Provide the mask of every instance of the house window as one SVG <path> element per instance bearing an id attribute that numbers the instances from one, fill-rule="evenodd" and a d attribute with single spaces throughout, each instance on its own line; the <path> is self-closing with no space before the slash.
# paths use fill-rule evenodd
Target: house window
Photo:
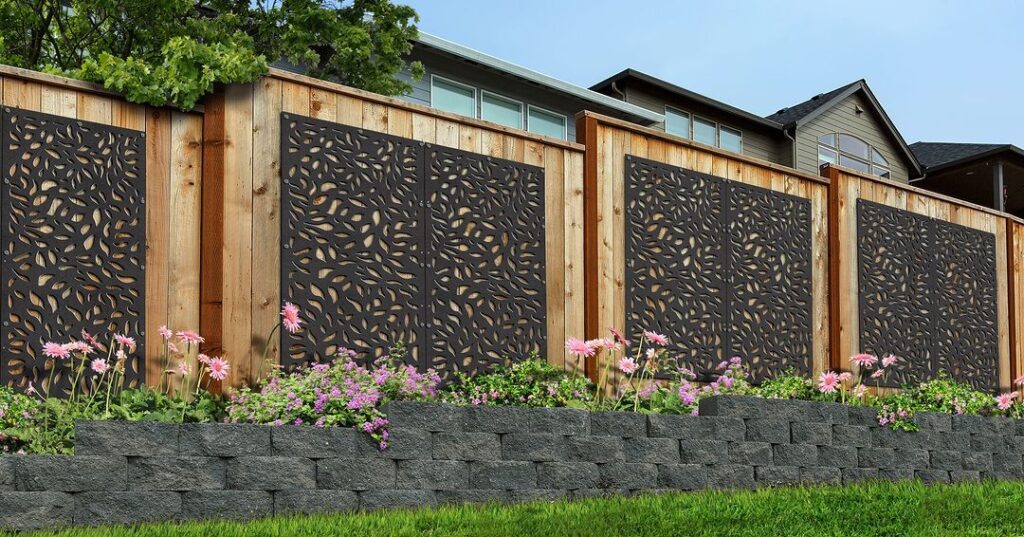
<path id="1" fill-rule="evenodd" d="M 738 153 L 742 153 L 742 135 L 741 131 L 721 125 L 719 133 L 720 147 L 726 150 Z"/>
<path id="2" fill-rule="evenodd" d="M 528 108 L 528 130 L 537 134 L 554 138 L 563 139 L 567 139 L 567 120 L 565 115 L 559 114 L 530 105 Z"/>
<path id="3" fill-rule="evenodd" d="M 481 119 L 510 127 L 519 129 L 523 128 L 523 105 L 519 102 L 484 90 L 481 94 Z"/>
<path id="4" fill-rule="evenodd" d="M 717 131 L 717 126 L 714 122 L 695 116 L 693 119 L 693 139 L 698 142 L 713 146 L 718 146 Z"/>
<path id="5" fill-rule="evenodd" d="M 431 75 L 431 106 L 438 109 L 470 117 L 477 117 L 476 92 L 475 88 L 433 75 Z"/>
<path id="6" fill-rule="evenodd" d="M 667 133 L 687 138 L 691 138 L 690 129 L 690 114 L 685 112 L 668 107 L 665 107 L 665 129 Z"/>
<path id="7" fill-rule="evenodd" d="M 858 137 L 843 133 L 831 133 L 818 137 L 818 160 L 819 166 L 827 164 L 836 164 L 880 177 L 889 177 L 891 172 L 888 161 L 877 149 Z"/>

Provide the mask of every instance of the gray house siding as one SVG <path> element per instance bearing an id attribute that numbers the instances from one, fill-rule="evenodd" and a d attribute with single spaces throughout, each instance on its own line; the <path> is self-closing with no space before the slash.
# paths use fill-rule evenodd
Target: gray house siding
<path id="1" fill-rule="evenodd" d="M 886 159 L 890 166 L 892 180 L 905 183 L 909 181 L 909 172 L 901 152 L 882 121 L 871 112 L 871 107 L 860 93 L 855 93 L 800 127 L 797 133 L 797 159 L 796 168 L 814 173 L 818 173 L 817 139 L 824 134 L 839 132 L 857 136 L 876 148 Z M 859 114 L 855 111 L 857 107 L 865 111 Z"/>

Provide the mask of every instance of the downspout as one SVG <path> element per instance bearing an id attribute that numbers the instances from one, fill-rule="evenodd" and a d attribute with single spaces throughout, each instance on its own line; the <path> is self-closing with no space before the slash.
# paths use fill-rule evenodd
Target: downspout
<path id="1" fill-rule="evenodd" d="M 796 129 L 796 125 L 793 128 L 793 135 L 790 135 L 787 129 L 783 128 L 783 133 L 786 138 L 790 140 L 791 144 L 791 156 L 790 167 L 796 168 L 797 154 L 797 147 L 795 137 Z"/>
<path id="2" fill-rule="evenodd" d="M 620 90 L 619 89 L 617 85 L 617 81 L 613 81 L 610 86 L 613 92 L 619 95 L 621 100 L 626 103 L 626 97 L 625 93 Z"/>

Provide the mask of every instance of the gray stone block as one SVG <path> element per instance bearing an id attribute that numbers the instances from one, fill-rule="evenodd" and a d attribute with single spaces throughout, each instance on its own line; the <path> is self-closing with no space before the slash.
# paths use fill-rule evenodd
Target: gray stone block
<path id="1" fill-rule="evenodd" d="M 791 439 L 790 432 L 790 422 L 773 419 L 751 418 L 746 420 L 746 440 L 756 442 L 767 442 L 777 444 L 783 444 L 790 443 Z"/>
<path id="2" fill-rule="evenodd" d="M 701 420 L 710 424 L 704 428 L 710 428 L 711 432 L 711 439 L 726 441 L 743 441 L 746 437 L 746 427 L 745 420 L 741 418 L 724 417 L 716 416 L 700 416 Z"/>
<path id="3" fill-rule="evenodd" d="M 455 433 L 434 433 L 433 438 L 433 459 L 442 460 L 460 460 L 464 461 L 481 460 L 500 460 L 502 456 L 502 448 L 500 436 L 495 433 L 472 433 L 459 432 Z"/>
<path id="4" fill-rule="evenodd" d="M 896 468 L 902 468 L 911 470 L 920 469 L 929 469 L 931 456 L 929 451 L 922 449 L 894 449 L 893 466 Z"/>
<path id="5" fill-rule="evenodd" d="M 356 492 L 340 490 L 279 490 L 273 494 L 275 515 L 332 513 L 353 511 L 359 508 L 359 499 Z"/>
<path id="6" fill-rule="evenodd" d="M 874 427 L 879 427 L 878 420 L 878 410 L 873 407 L 849 407 L 847 410 L 848 424 L 852 425 Z"/>
<path id="7" fill-rule="evenodd" d="M 842 476 L 843 484 L 848 484 L 871 480 L 878 478 L 878 468 L 842 468 Z"/>
<path id="8" fill-rule="evenodd" d="M 988 452 L 967 452 L 963 454 L 962 466 L 965 471 L 993 471 L 993 454 Z"/>
<path id="9" fill-rule="evenodd" d="M 768 400 L 756 397 L 738 396 L 714 396 L 701 399 L 698 405 L 700 416 L 721 416 L 741 418 L 763 418 L 769 416 L 769 405 Z"/>
<path id="10" fill-rule="evenodd" d="M 1017 470 L 995 470 L 991 472 L 982 472 L 982 479 L 992 480 L 990 479 L 1003 480 L 1017 480 L 1024 479 L 1024 472 Z"/>
<path id="11" fill-rule="evenodd" d="M 948 433 L 935 433 L 913 432 L 894 430 L 887 428 L 876 428 L 872 430 L 871 446 L 880 447 L 885 447 L 897 449 L 920 449 L 925 447 L 927 440 L 937 435 L 950 434 Z"/>
<path id="12" fill-rule="evenodd" d="M 74 500 L 71 494 L 56 492 L 0 492 L 0 529 L 12 531 L 23 531 L 53 528 L 67 526 L 72 523 Z"/>
<path id="13" fill-rule="evenodd" d="M 509 491 L 501 489 L 462 489 L 464 490 L 444 491 L 436 491 L 435 496 L 438 504 L 473 504 L 496 503 L 506 503 L 510 501 Z"/>
<path id="14" fill-rule="evenodd" d="M 465 408 L 465 421 L 464 428 L 466 432 L 508 433 L 519 432 L 526 432 L 529 428 L 529 409 L 512 407 L 492 406 L 477 406 Z"/>
<path id="15" fill-rule="evenodd" d="M 821 466 L 841 468 L 856 468 L 858 465 L 857 448 L 845 446 L 818 446 L 818 465 Z"/>
<path id="16" fill-rule="evenodd" d="M 1014 450 L 1015 446 L 1011 439 L 1000 435 L 984 433 L 971 435 L 971 451 L 1001 452 Z"/>
<path id="17" fill-rule="evenodd" d="M 832 429 L 833 425 L 828 423 L 792 422 L 791 427 L 792 442 L 795 444 L 820 445 L 831 445 L 833 440 Z"/>
<path id="18" fill-rule="evenodd" d="M 181 494 L 174 492 L 125 492 L 88 492 L 76 494 L 74 498 L 74 524 L 79 525 L 121 525 L 174 520 L 180 515 L 182 508 Z"/>
<path id="19" fill-rule="evenodd" d="M 325 489 L 356 490 L 379 489 L 388 489 L 395 488 L 397 470 L 395 461 L 384 459 L 322 459 L 317 461 L 317 476 L 318 488 Z"/>
<path id="20" fill-rule="evenodd" d="M 690 464 L 712 464 L 725 463 L 729 461 L 728 451 L 729 443 L 722 441 L 691 439 L 680 440 L 680 462 Z"/>
<path id="21" fill-rule="evenodd" d="M 647 436 L 647 419 L 646 415 L 634 412 L 596 412 L 591 414 L 590 426 L 592 435 L 599 436 L 632 437 L 642 437 Z"/>
<path id="22" fill-rule="evenodd" d="M 600 465 L 600 488 L 621 489 L 646 489 L 655 488 L 658 483 L 658 469 L 655 464 L 637 463 L 607 463 Z"/>
<path id="23" fill-rule="evenodd" d="M 565 438 L 567 460 L 573 461 L 603 463 L 604 462 L 620 462 L 625 460 L 624 443 L 623 438 L 612 436 L 576 436 Z"/>
<path id="24" fill-rule="evenodd" d="M 801 482 L 808 484 L 832 484 L 837 485 L 842 482 L 842 476 L 841 469 L 838 468 L 820 467 L 809 467 L 801 469 Z"/>
<path id="25" fill-rule="evenodd" d="M 722 464 L 708 467 L 708 482 L 711 487 L 718 489 L 748 489 L 756 486 L 753 466 L 730 464 Z"/>
<path id="26" fill-rule="evenodd" d="M 772 448 L 771 444 L 764 442 L 736 442 L 729 444 L 729 459 L 731 463 L 747 465 L 771 465 L 773 460 Z"/>
<path id="27" fill-rule="evenodd" d="M 396 489 L 452 490 L 463 489 L 469 487 L 469 463 L 461 461 L 444 461 L 440 460 L 430 461 L 404 460 L 398 462 Z"/>
<path id="28" fill-rule="evenodd" d="M 757 482 L 761 485 L 771 487 L 797 484 L 801 482 L 801 468 L 794 466 L 762 466 L 755 469 L 755 477 Z"/>
<path id="29" fill-rule="evenodd" d="M 274 427 L 264 425 L 220 423 L 189 423 L 180 425 L 179 442 L 180 456 L 210 456 L 227 457 L 250 456 L 268 456 L 272 454 L 271 434 Z"/>
<path id="30" fill-rule="evenodd" d="M 873 442 L 872 433 L 872 429 L 865 426 L 847 425 L 837 424 L 832 426 L 832 440 L 833 445 L 855 447 L 871 447 Z"/>
<path id="31" fill-rule="evenodd" d="M 586 410 L 565 408 L 538 408 L 529 410 L 529 432 L 534 433 L 541 433 L 561 435 L 588 435 L 590 431 L 590 414 Z"/>
<path id="32" fill-rule="evenodd" d="M 602 498 L 616 496 L 628 496 L 630 492 L 629 490 L 619 489 L 581 489 L 579 490 L 571 491 L 570 498 L 575 499 Z"/>
<path id="33" fill-rule="evenodd" d="M 878 477 L 880 480 L 891 481 L 904 481 L 913 480 L 915 477 L 915 469 L 909 468 L 893 467 L 895 468 L 880 468 L 878 471 Z"/>
<path id="34" fill-rule="evenodd" d="M 939 432 L 948 432 L 952 431 L 952 418 L 950 414 L 929 412 L 927 413 L 919 413 L 914 416 L 914 422 L 919 426 L 920 430 Z"/>
<path id="35" fill-rule="evenodd" d="M 320 429 L 313 427 L 287 425 L 279 427 L 271 427 L 271 436 L 273 455 L 312 458 L 332 458 L 336 457 L 353 458 L 357 456 L 356 447 L 356 438 L 359 433 L 351 428 L 333 427 Z"/>
<path id="36" fill-rule="evenodd" d="M 141 457 L 128 459 L 128 489 L 136 491 L 179 491 L 224 489 L 226 476 L 226 465 L 223 459 L 209 457 Z"/>
<path id="37" fill-rule="evenodd" d="M 779 444 L 773 446 L 774 456 L 773 460 L 776 465 L 782 466 L 805 467 L 812 467 L 817 466 L 818 454 L 817 446 L 801 444 Z"/>
<path id="38" fill-rule="evenodd" d="M 802 421 L 813 422 L 818 422 L 836 424 L 845 424 L 849 423 L 849 406 L 839 403 L 817 402 L 813 402 L 807 406 L 807 411 L 806 418 Z"/>
<path id="39" fill-rule="evenodd" d="M 527 502 L 551 502 L 559 500 L 568 496 L 569 491 L 558 489 L 541 489 L 514 489 L 508 491 L 509 501 L 514 503 Z"/>
<path id="40" fill-rule="evenodd" d="M 114 456 L 44 456 L 30 455 L 15 458 L 18 490 L 25 491 L 77 492 L 88 491 L 127 491 L 127 458 Z"/>
<path id="41" fill-rule="evenodd" d="M 481 461 L 470 463 L 470 487 L 477 489 L 518 489 L 537 488 L 537 472 L 532 462 L 514 461 Z"/>
<path id="42" fill-rule="evenodd" d="M 503 436 L 502 443 L 502 450 L 503 458 L 507 460 L 519 460 L 539 462 L 546 461 L 560 461 L 568 459 L 565 436 L 552 434 L 512 433 Z"/>
<path id="43" fill-rule="evenodd" d="M 582 462 L 550 462 L 538 464 L 537 469 L 538 486 L 544 489 L 587 489 L 597 487 L 600 479 L 600 472 L 597 464 Z"/>
<path id="44" fill-rule="evenodd" d="M 625 457 L 627 462 L 642 463 L 673 464 L 680 462 L 679 441 L 671 438 L 626 438 L 624 444 Z"/>
<path id="45" fill-rule="evenodd" d="M 666 464 L 658 466 L 659 474 L 658 486 L 671 489 L 680 490 L 697 490 L 702 489 L 708 486 L 708 471 L 705 466 L 697 464 Z"/>
<path id="46" fill-rule="evenodd" d="M 981 481 L 981 472 L 974 470 L 955 470 L 949 472 L 950 476 L 950 483 L 973 482 Z"/>
<path id="47" fill-rule="evenodd" d="M 1022 473 L 1022 454 L 1005 452 L 1007 453 L 993 453 L 992 458 L 993 468 L 993 472 L 1006 472 L 1016 474 Z"/>
<path id="48" fill-rule="evenodd" d="M 894 449 L 881 447 L 862 447 L 858 449 L 858 466 L 870 468 L 888 468 L 894 466 Z"/>
<path id="49" fill-rule="evenodd" d="M 813 412 L 812 407 L 820 403 L 808 401 L 785 399 L 768 399 L 763 403 L 767 411 L 764 417 L 767 418 L 793 422 L 808 422 Z"/>
<path id="50" fill-rule="evenodd" d="M 432 436 L 430 432 L 422 429 L 396 428 L 390 428 L 387 449 L 381 450 L 378 443 L 367 434 L 357 433 L 356 440 L 357 456 L 362 457 L 372 457 L 402 460 L 430 460 L 432 452 Z"/>
<path id="51" fill-rule="evenodd" d="M 970 451 L 970 434 L 961 432 L 952 432 L 948 433 L 942 432 L 931 433 L 932 449 L 936 449 L 956 451 Z"/>
<path id="52" fill-rule="evenodd" d="M 0 491 L 11 491 L 15 490 L 16 480 L 16 467 L 17 457 L 0 457 Z"/>
<path id="53" fill-rule="evenodd" d="M 647 416 L 648 424 L 648 436 L 682 439 L 702 439 L 711 438 L 714 433 L 712 423 L 699 416 L 652 414 Z"/>
<path id="54" fill-rule="evenodd" d="M 317 463 L 310 459 L 293 457 L 281 457 L 256 456 L 252 457 L 238 457 L 229 461 L 227 469 L 227 488 L 241 490 L 266 490 L 315 489 L 317 485 L 316 472 Z"/>
<path id="55" fill-rule="evenodd" d="M 958 451 L 940 450 L 933 450 L 931 453 L 931 461 L 930 465 L 932 469 L 943 470 L 959 470 L 963 469 L 962 461 L 963 453 Z"/>
<path id="56" fill-rule="evenodd" d="M 231 520 L 249 520 L 273 516 L 273 497 L 270 492 L 260 491 L 225 490 L 219 491 L 207 490 L 205 491 L 192 491 L 182 493 L 182 507 L 178 519 L 183 520 L 212 520 L 216 519 Z"/>
<path id="57" fill-rule="evenodd" d="M 370 511 L 386 509 L 428 507 L 436 505 L 437 501 L 434 491 L 412 490 L 367 490 L 359 493 L 360 509 Z"/>
<path id="58" fill-rule="evenodd" d="M 75 425 L 75 455 L 114 456 L 177 456 L 178 452 L 179 425 L 150 422 L 111 421 L 78 421 Z"/>
<path id="59" fill-rule="evenodd" d="M 434 432 L 453 432 L 463 430 L 465 422 L 465 408 L 453 405 L 429 402 L 401 401 L 384 404 L 382 408 L 391 426 L 398 428 L 416 429 Z"/>
<path id="60" fill-rule="evenodd" d="M 928 470 L 916 470 L 915 473 L 916 478 L 926 484 L 945 484 L 950 483 L 950 472 L 946 470 L 930 469 Z"/>
<path id="61" fill-rule="evenodd" d="M 980 416 L 970 415 L 951 415 L 952 429 L 955 432 L 960 432 L 972 434 L 986 433 L 991 434 L 1000 434 L 1000 429 L 1004 422 L 1000 422 L 993 419 Z"/>

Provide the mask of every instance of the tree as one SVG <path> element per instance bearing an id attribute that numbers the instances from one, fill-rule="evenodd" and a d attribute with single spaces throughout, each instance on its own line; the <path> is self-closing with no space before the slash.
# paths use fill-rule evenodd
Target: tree
<path id="1" fill-rule="evenodd" d="M 169 104 L 188 110 L 217 84 L 250 82 L 267 72 L 268 60 L 285 59 L 306 69 L 313 76 L 329 79 L 378 93 L 393 95 L 407 91 L 410 87 L 393 76 L 405 66 L 404 55 L 411 51 L 410 39 L 416 37 L 418 17 L 412 8 L 381 0 L 133 0 L 0 0 L 0 62 L 97 82 L 126 96 L 129 101 L 158 105 Z M 414 76 L 422 75 L 422 65 L 411 64 Z"/>

